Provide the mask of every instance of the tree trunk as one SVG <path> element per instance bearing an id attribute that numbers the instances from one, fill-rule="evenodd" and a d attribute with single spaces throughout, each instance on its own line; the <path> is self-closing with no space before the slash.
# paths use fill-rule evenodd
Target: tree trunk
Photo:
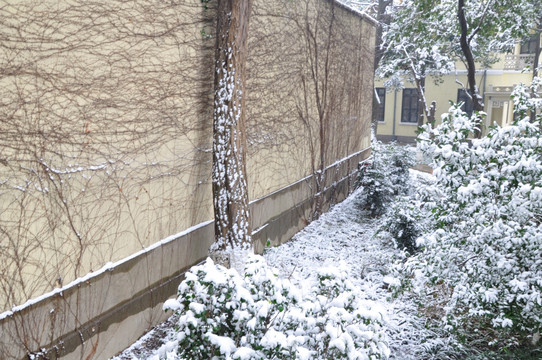
<path id="1" fill-rule="evenodd" d="M 379 109 L 380 103 L 378 102 L 383 100 L 381 99 L 377 99 L 377 96 L 376 91 L 373 91 L 372 108 L 372 120 L 371 124 L 372 130 L 376 137 L 378 126 L 378 121 L 377 116 Z"/>
<path id="2" fill-rule="evenodd" d="M 536 31 L 536 38 L 537 38 L 535 51 L 535 55 L 533 63 L 533 80 L 535 79 L 534 78 L 539 76 L 538 66 L 539 67 L 541 49 L 540 44 L 541 33 L 542 29 L 537 28 Z M 530 117 L 531 115 L 531 122 L 535 122 L 536 120 L 536 106 L 531 112 Z M 538 21 L 539 26 L 542 26 L 542 19 L 541 17 Z M 533 92 L 531 95 L 534 98 L 538 95 Z"/>
<path id="3" fill-rule="evenodd" d="M 536 37 L 537 35 L 537 40 L 536 44 L 535 55 L 533 63 L 533 79 L 539 76 L 539 72 L 538 69 L 540 61 L 540 54 L 541 50 L 540 43 L 540 39 L 541 35 L 540 32 L 537 32 Z"/>
<path id="4" fill-rule="evenodd" d="M 461 49 L 465 57 L 467 69 L 468 87 L 473 103 L 474 112 L 479 112 L 483 110 L 484 107 L 476 84 L 475 71 L 476 71 L 474 59 L 468 38 L 468 30 L 464 6 L 464 0 L 458 0 L 458 17 L 461 30 L 460 43 Z M 480 139 L 481 135 L 480 123 L 478 123 L 475 132 L 475 137 Z"/>
<path id="5" fill-rule="evenodd" d="M 245 160 L 246 156 L 245 107 L 245 73 L 247 49 L 247 39 L 251 0 L 218 0 L 217 29 L 215 56 L 214 105 L 213 128 L 213 189 L 215 228 L 215 242 L 210 251 L 212 257 L 219 263 L 242 272 L 247 253 L 252 252 L 252 246 Z"/>
<path id="6" fill-rule="evenodd" d="M 425 77 L 424 77 L 420 79 L 416 79 L 416 86 L 418 98 L 418 113 L 417 120 L 418 118 L 417 125 L 419 126 L 423 126 L 424 122 L 424 117 L 425 115 L 428 119 L 429 118 L 429 114 L 427 110 L 427 107 L 425 95 Z"/>
<path id="7" fill-rule="evenodd" d="M 427 121 L 432 127 L 435 127 L 436 118 L 435 113 L 436 115 L 436 101 L 432 101 L 431 105 L 429 109 L 429 115 Z"/>
<path id="8" fill-rule="evenodd" d="M 425 87 L 426 79 L 427 78 L 423 77 L 415 80 L 416 87 L 418 99 L 418 117 L 417 126 L 423 126 L 424 122 L 424 118 L 427 118 L 426 123 L 432 124 L 434 127 L 435 119 L 436 105 L 436 101 L 433 101 L 430 106 L 428 106 L 427 99 L 425 95 Z M 411 68 L 412 75 L 416 75 L 413 69 Z"/>

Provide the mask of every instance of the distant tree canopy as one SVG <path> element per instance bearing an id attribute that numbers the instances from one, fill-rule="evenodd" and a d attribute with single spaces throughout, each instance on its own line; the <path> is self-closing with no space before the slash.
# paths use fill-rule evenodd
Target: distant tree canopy
<path id="1" fill-rule="evenodd" d="M 417 86 L 419 98 L 423 102 L 424 114 L 428 117 L 429 111 L 423 88 L 424 82 L 427 75 L 441 75 L 449 73 L 453 68 L 456 61 L 464 62 L 468 72 L 468 84 L 463 85 L 472 96 L 475 110 L 480 111 L 483 107 L 474 76 L 477 64 L 487 67 L 497 61 L 496 53 L 510 52 L 518 40 L 528 37 L 541 14 L 541 6 L 538 0 L 423 0 L 405 0 L 401 4 L 389 6 L 389 11 L 393 13 L 391 24 L 385 28 L 383 38 L 384 54 L 376 73 L 379 77 L 390 77 L 396 75 L 405 76 Z"/>

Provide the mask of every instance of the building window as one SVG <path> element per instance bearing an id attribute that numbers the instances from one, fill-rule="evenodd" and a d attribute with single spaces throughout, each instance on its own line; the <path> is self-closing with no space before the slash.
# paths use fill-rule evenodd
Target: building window
<path id="1" fill-rule="evenodd" d="M 385 107 L 386 89 L 384 88 L 379 87 L 377 88 L 376 89 L 376 93 L 379 99 L 379 103 L 377 111 L 376 118 L 379 122 L 384 122 L 385 118 L 384 119 L 385 111 Z"/>
<path id="2" fill-rule="evenodd" d="M 538 37 L 535 35 L 531 35 L 529 38 L 522 42 L 520 49 L 520 54 L 534 54 L 536 51 L 537 46 L 537 42 L 539 41 Z"/>
<path id="3" fill-rule="evenodd" d="M 457 96 L 457 103 L 462 102 L 464 103 L 461 107 L 462 110 L 470 116 L 473 114 L 474 106 L 472 99 L 469 97 L 467 91 L 464 89 L 458 89 Z"/>
<path id="4" fill-rule="evenodd" d="M 402 106 L 401 123 L 418 123 L 419 105 L 418 97 L 416 89 L 403 89 L 402 102 Z"/>

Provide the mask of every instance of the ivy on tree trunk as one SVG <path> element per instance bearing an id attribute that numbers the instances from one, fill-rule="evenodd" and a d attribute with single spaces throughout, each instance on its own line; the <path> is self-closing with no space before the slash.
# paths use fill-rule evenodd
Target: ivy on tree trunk
<path id="1" fill-rule="evenodd" d="M 247 40 L 251 0 L 219 0 L 217 12 L 217 31 L 215 53 L 214 106 L 213 127 L 213 172 L 212 176 L 215 226 L 215 242 L 211 249 L 211 254 L 219 263 L 242 271 L 246 254 L 252 251 L 252 246 L 245 160 L 246 156 L 245 85 L 245 74 L 247 50 Z"/>

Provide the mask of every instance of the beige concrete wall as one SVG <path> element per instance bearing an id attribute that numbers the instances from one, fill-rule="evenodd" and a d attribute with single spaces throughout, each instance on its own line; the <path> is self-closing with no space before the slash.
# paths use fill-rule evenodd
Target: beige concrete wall
<path id="1" fill-rule="evenodd" d="M 0 242 L 0 312 L 100 268 L 107 262 L 122 259 L 172 234 L 213 217 L 210 192 L 210 144 L 211 140 L 213 41 L 203 39 L 200 31 L 213 26 L 213 10 L 205 11 L 200 1 L 166 2 L 147 0 L 132 2 L 42 1 L 18 0 L 0 8 L 2 18 L 0 56 L 0 149 Z"/>
<path id="2" fill-rule="evenodd" d="M 327 166 L 342 158 L 369 146 L 370 132 L 367 116 L 371 111 L 371 94 L 364 90 L 372 87 L 373 75 L 368 69 L 373 62 L 374 24 L 348 10 L 334 1 L 295 0 L 270 1 L 254 1 L 250 28 L 248 71 L 248 87 L 247 114 L 249 150 L 248 168 L 250 198 L 257 198 L 306 176 L 312 173 L 322 165 Z M 323 165 L 319 159 L 321 139 L 325 141 Z"/>
<path id="3" fill-rule="evenodd" d="M 5 310 L 0 321 L 0 358 L 20 358 L 43 347 L 68 358 L 104 358 L 121 349 L 162 318 L 160 303 L 173 293 L 185 269 L 204 258 L 212 241 L 211 156 L 214 2 L 206 9 L 200 0 L 169 2 L 142 0 L 138 2 L 19 0 L 0 6 L 0 16 L 6 20 L 0 27 L 0 192 L 0 312 Z M 256 250 L 261 250 L 267 239 L 279 244 L 305 225 L 312 216 L 316 169 L 324 167 L 327 203 L 341 200 L 350 189 L 350 176 L 369 146 L 374 23 L 330 0 L 268 1 L 255 0 L 250 26 L 247 87 L 248 131 L 248 175 Z M 208 224 L 163 242 L 159 241 L 203 223 Z"/>
<path id="4" fill-rule="evenodd" d="M 41 300 L 17 310 L 0 321 L 0 354 L 7 359 L 21 359 L 29 353 L 39 353 L 43 359 L 107 359 L 131 344 L 154 324 L 164 320 L 166 316 L 161 310 L 162 303 L 169 297 L 173 296 L 185 270 L 191 265 L 204 259 L 214 236 L 212 222 L 206 222 L 165 240 L 131 257 L 106 266 L 95 274 L 91 274 L 66 288 L 49 294 Z M 272 246 L 285 242 L 307 224 L 305 220 L 312 210 L 313 194 L 310 189 L 315 179 L 310 176 L 253 202 L 249 205 L 253 216 L 255 250 L 261 253 L 269 241 Z M 369 155 L 371 149 L 364 149 L 328 167 L 326 171 L 338 175 L 339 179 L 324 190 L 326 209 L 332 204 L 342 201 L 351 191 L 357 176 L 357 164 Z"/>
<path id="5" fill-rule="evenodd" d="M 93 274 L 61 291 L 50 294 L 42 300 L 14 312 L 0 322 L 0 328 L 2 335 L 0 342 L 0 354 L 3 359 L 21 359 L 28 353 L 42 351 L 43 358 L 90 359 L 106 359 L 136 340 L 148 328 L 165 318 L 160 306 L 166 298 L 175 293 L 183 272 L 188 266 L 205 258 L 209 247 L 213 240 L 213 223 L 207 223 L 195 229 L 167 240 L 130 258 L 107 266 L 98 273 Z"/>

